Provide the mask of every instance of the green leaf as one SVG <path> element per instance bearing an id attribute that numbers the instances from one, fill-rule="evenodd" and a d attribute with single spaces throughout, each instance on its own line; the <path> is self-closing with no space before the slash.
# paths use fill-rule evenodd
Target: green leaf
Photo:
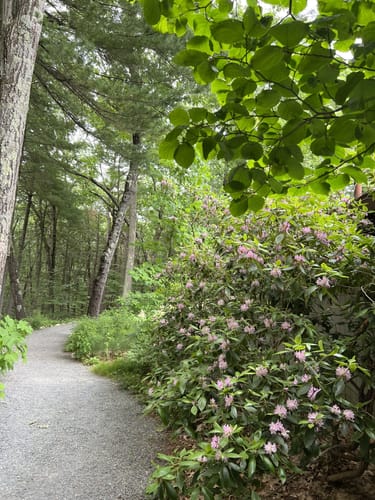
<path id="1" fill-rule="evenodd" d="M 305 55 L 303 55 L 298 66 L 299 72 L 303 74 L 308 73 L 312 73 L 318 70 L 331 62 L 332 55 L 330 50 L 322 47 L 320 43 L 316 43 L 311 47 L 307 49 Z"/>
<path id="2" fill-rule="evenodd" d="M 248 209 L 254 212 L 257 212 L 262 209 L 265 203 L 265 199 L 262 197 L 258 195 L 253 195 L 248 198 Z"/>
<path id="3" fill-rule="evenodd" d="M 197 67 L 199 64 L 208 59 L 208 54 L 197 50 L 189 49 L 184 49 L 176 54 L 173 60 L 177 65 L 186 66 L 190 66 Z"/>
<path id="4" fill-rule="evenodd" d="M 329 194 L 331 187 L 329 186 L 331 185 L 326 182 L 313 182 L 311 185 L 311 189 L 314 193 L 318 194 L 327 195 Z"/>
<path id="5" fill-rule="evenodd" d="M 251 60 L 251 63 L 254 69 L 263 72 L 266 70 L 271 70 L 281 62 L 284 58 L 284 54 L 282 48 L 275 46 L 267 46 L 261 48 L 257 50 Z"/>
<path id="6" fill-rule="evenodd" d="M 217 76 L 218 72 L 215 66 L 211 65 L 213 64 L 207 60 L 200 62 L 200 64 L 196 67 L 196 71 L 202 81 L 197 83 L 207 84 L 212 82 Z"/>
<path id="7" fill-rule="evenodd" d="M 174 158 L 177 163 L 181 166 L 185 168 L 187 168 L 193 163 L 195 156 L 195 152 L 193 147 L 188 143 L 181 143 L 183 144 L 179 144 L 174 153 Z"/>
<path id="8" fill-rule="evenodd" d="M 190 411 L 192 415 L 196 416 L 198 412 L 198 407 L 195 405 L 192 406 Z"/>
<path id="9" fill-rule="evenodd" d="M 291 119 L 300 117 L 303 111 L 302 105 L 292 99 L 289 99 L 284 101 L 280 103 L 277 109 L 278 113 L 280 117 L 286 120 L 291 120 Z"/>
<path id="10" fill-rule="evenodd" d="M 159 156 L 161 159 L 172 160 L 174 159 L 174 153 L 179 143 L 176 139 L 171 141 L 163 140 L 159 145 Z"/>
<path id="11" fill-rule="evenodd" d="M 256 97 L 256 105 L 263 108 L 268 109 L 270 109 L 279 103 L 281 97 L 280 93 L 273 89 L 269 89 L 271 90 L 264 90 L 259 93 Z"/>
<path id="12" fill-rule="evenodd" d="M 144 0 L 143 8 L 144 12 L 144 16 L 146 23 L 150 25 L 154 25 L 158 23 L 160 19 L 161 15 L 161 5 L 159 1 L 160 0 Z"/>
<path id="13" fill-rule="evenodd" d="M 190 118 L 189 113 L 185 110 L 181 108 L 175 108 L 169 115 L 169 119 L 174 126 L 187 125 L 190 123 Z"/>
<path id="14" fill-rule="evenodd" d="M 249 460 L 248 469 L 248 477 L 251 478 L 255 473 L 257 466 L 256 462 L 256 458 L 254 457 L 253 457 Z"/>
<path id="15" fill-rule="evenodd" d="M 333 191 L 334 190 L 335 191 L 344 189 L 346 186 L 350 184 L 351 180 L 350 181 L 350 176 L 346 174 L 338 174 L 328 180 L 328 181 Z"/>
<path id="16" fill-rule="evenodd" d="M 208 159 L 208 157 L 211 151 L 213 151 L 216 147 L 218 143 L 218 141 L 213 137 L 212 136 L 205 138 L 202 142 L 202 147 L 203 157 L 204 159 Z"/>
<path id="17" fill-rule="evenodd" d="M 243 17 L 243 22 L 244 28 L 246 33 L 253 37 L 261 36 L 266 31 L 264 27 L 259 20 L 253 8 L 252 7 L 248 7 Z"/>
<path id="18" fill-rule="evenodd" d="M 304 38 L 308 31 L 308 26 L 304 23 L 300 21 L 288 21 L 277 25 L 270 29 L 270 34 L 283 45 L 287 47 L 294 47 Z"/>
<path id="19" fill-rule="evenodd" d="M 323 136 L 316 139 L 311 143 L 310 148 L 311 152 L 316 155 L 319 156 L 333 156 L 335 151 L 335 143 L 334 139 L 328 136 Z"/>
<path id="20" fill-rule="evenodd" d="M 231 19 L 226 19 L 228 20 L 221 21 L 210 26 L 211 33 L 213 38 L 219 42 L 223 43 L 232 44 L 239 41 L 243 39 L 244 33 L 243 25 L 239 20 Z"/>
<path id="21" fill-rule="evenodd" d="M 193 108 L 189 109 L 189 114 L 192 121 L 192 122 L 197 123 L 204 121 L 206 119 L 207 115 L 208 112 L 206 108 L 202 108 L 196 107 L 197 108 Z"/>
<path id="22" fill-rule="evenodd" d="M 231 63 L 226 64 L 223 69 L 223 73 L 226 79 L 230 79 L 240 77 L 244 77 L 249 75 L 249 70 L 243 66 L 239 64 L 231 62 Z"/>
<path id="23" fill-rule="evenodd" d="M 355 182 L 364 184 L 368 182 L 368 178 L 367 177 L 359 167 L 353 166 L 347 166 L 340 169 L 340 172 L 347 174 L 354 179 Z"/>
<path id="24" fill-rule="evenodd" d="M 229 207 L 230 211 L 233 216 L 238 217 L 242 215 L 248 211 L 248 200 L 247 196 L 242 196 L 241 198 L 232 200 Z"/>
<path id="25" fill-rule="evenodd" d="M 205 397 L 203 396 L 201 396 L 198 400 L 197 405 L 200 411 L 202 412 L 205 408 L 207 404 L 207 401 Z"/>
<path id="26" fill-rule="evenodd" d="M 295 161 L 296 162 L 290 162 L 286 165 L 287 171 L 289 175 L 292 179 L 295 179 L 300 180 L 304 178 L 305 172 L 304 168 L 299 162 Z"/>
<path id="27" fill-rule="evenodd" d="M 259 160 L 263 155 L 263 148 L 261 144 L 256 142 L 250 141 L 243 146 L 241 150 L 241 154 L 242 158 L 247 159 Z"/>
<path id="28" fill-rule="evenodd" d="M 306 137 L 307 127 L 304 121 L 296 118 L 289 121 L 284 125 L 282 133 L 283 133 L 283 143 L 287 145 L 295 145 L 301 142 Z"/>

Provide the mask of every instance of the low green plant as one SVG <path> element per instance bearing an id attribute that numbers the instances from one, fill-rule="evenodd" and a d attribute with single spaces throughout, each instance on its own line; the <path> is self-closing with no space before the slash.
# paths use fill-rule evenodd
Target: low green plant
<path id="1" fill-rule="evenodd" d="M 18 321 L 13 319 L 6 315 L 0 322 L 0 373 L 7 371 L 12 369 L 15 363 L 20 357 L 25 361 L 27 349 L 25 338 L 32 330 L 31 326 L 24 320 Z M 4 393 L 4 385 L 0 383 L 0 397 L 3 397 Z"/>

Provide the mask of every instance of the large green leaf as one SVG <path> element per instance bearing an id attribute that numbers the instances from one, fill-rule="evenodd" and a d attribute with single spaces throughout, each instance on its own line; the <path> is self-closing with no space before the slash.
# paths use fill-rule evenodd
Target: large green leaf
<path id="1" fill-rule="evenodd" d="M 232 200 L 230 204 L 230 211 L 233 216 L 240 216 L 247 212 L 248 210 L 248 200 L 247 196 L 240 197 L 242 198 Z"/>
<path id="2" fill-rule="evenodd" d="M 331 156 L 334 154 L 335 150 L 335 143 L 334 139 L 327 136 L 322 136 L 313 141 L 310 146 L 310 149 L 313 154 L 320 156 Z"/>
<path id="3" fill-rule="evenodd" d="M 242 158 L 247 159 L 259 160 L 263 155 L 263 148 L 261 144 L 253 141 L 249 141 L 243 146 L 241 150 L 241 154 Z"/>
<path id="4" fill-rule="evenodd" d="M 177 163 L 181 166 L 185 168 L 187 168 L 193 163 L 195 156 L 195 152 L 193 147 L 188 143 L 181 143 L 183 144 L 179 144 L 174 153 L 174 158 Z"/>
<path id="5" fill-rule="evenodd" d="M 342 168 L 341 167 L 340 172 L 347 174 L 354 179 L 355 182 L 360 183 L 367 183 L 368 179 L 367 177 L 359 167 L 353 166 L 346 166 Z"/>
<path id="6" fill-rule="evenodd" d="M 188 125 L 190 121 L 190 117 L 188 112 L 185 110 L 181 108 L 176 108 L 169 114 L 169 118 L 171 122 L 174 126 L 187 125 Z"/>
<path id="7" fill-rule="evenodd" d="M 144 0 L 143 8 L 144 10 L 144 17 L 146 22 L 151 25 L 154 25 L 158 23 L 160 19 L 161 15 L 161 5 L 159 1 L 160 0 Z"/>
<path id="8" fill-rule="evenodd" d="M 214 39 L 222 43 L 232 44 L 239 41 L 243 39 L 244 33 L 243 23 L 238 20 L 232 19 L 228 19 L 214 24 L 210 26 L 212 36 Z"/>
<path id="9" fill-rule="evenodd" d="M 256 212 L 262 209 L 265 203 L 265 199 L 262 197 L 258 195 L 253 195 L 248 198 L 248 209 L 252 211 Z"/>
<path id="10" fill-rule="evenodd" d="M 270 34 L 283 45 L 287 47 L 293 47 L 297 45 L 306 35 L 308 31 L 308 26 L 304 23 L 300 21 L 291 21 L 281 23 L 275 26 L 270 30 Z"/>
<path id="11" fill-rule="evenodd" d="M 174 58 L 174 62 L 179 65 L 184 66 L 191 66 L 195 67 L 204 61 L 208 59 L 208 54 L 197 50 L 191 49 L 186 49 L 177 53 Z"/>

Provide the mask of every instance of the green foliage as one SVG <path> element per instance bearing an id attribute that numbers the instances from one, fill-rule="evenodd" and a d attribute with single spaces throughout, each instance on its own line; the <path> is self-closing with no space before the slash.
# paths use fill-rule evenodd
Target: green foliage
<path id="1" fill-rule="evenodd" d="M 54 319 L 52 319 L 44 315 L 40 312 L 36 312 L 31 316 L 26 318 L 26 320 L 31 326 L 33 330 L 36 330 L 48 327 L 58 323 L 58 320 Z"/>
<path id="2" fill-rule="evenodd" d="M 176 55 L 175 63 L 190 67 L 198 84 L 210 85 L 211 93 L 216 97 L 217 105 L 214 111 L 205 107 L 198 118 L 189 111 L 178 108 L 170 113 L 170 121 L 175 128 L 164 139 L 160 151 L 163 157 L 174 158 L 181 167 L 188 168 L 197 157 L 223 159 L 236 171 L 238 162 L 246 173 L 246 182 L 232 183 L 233 169 L 228 176 L 224 187 L 232 196 L 231 212 L 236 216 L 249 210 L 257 211 L 263 203 L 261 199 L 273 193 L 285 193 L 293 187 L 300 194 L 308 190 L 326 195 L 353 182 L 366 182 L 371 174 L 366 159 L 373 155 L 375 148 L 375 84 L 374 80 L 375 60 L 373 53 L 375 26 L 375 3 L 352 0 L 344 2 L 318 1 L 318 13 L 306 14 L 306 0 L 264 2 L 280 8 L 271 11 L 258 1 L 250 1 L 245 11 L 230 2 L 192 2 L 188 0 L 158 3 L 161 15 L 155 28 L 164 33 L 188 34 L 185 48 Z M 147 19 L 149 8 L 145 1 L 145 14 Z"/>
<path id="3" fill-rule="evenodd" d="M 203 199 L 202 233 L 198 233 L 194 243 L 167 265 L 163 273 L 166 289 L 165 305 L 159 316 L 159 325 L 143 337 L 147 343 L 149 409 L 158 413 L 165 424 L 194 438 L 196 445 L 173 456 L 161 456 L 165 464 L 156 469 L 149 491 L 155 498 L 213 498 L 218 495 L 257 499 L 264 474 L 274 474 L 284 483 L 288 473 L 303 471 L 307 464 L 332 448 L 352 442 L 357 448 L 359 458 L 367 462 L 375 459 L 372 441 L 374 435 L 373 400 L 375 358 L 373 349 L 375 276 L 373 238 L 360 233 L 357 228 L 362 216 L 337 199 L 327 203 L 311 196 L 301 199 L 276 200 L 263 211 L 242 220 L 233 219 L 220 203 L 212 198 Z"/>
<path id="4" fill-rule="evenodd" d="M 26 359 L 26 354 L 27 348 L 25 340 L 26 335 L 32 332 L 32 328 L 25 320 L 17 321 L 6 315 L 0 322 L 0 373 L 7 371 L 12 369 L 15 363 L 20 357 L 24 360 Z M 0 397 L 3 397 L 4 384 L 0 384 Z"/>
<path id="5" fill-rule="evenodd" d="M 107 311 L 100 315 L 99 318 L 85 318 L 81 320 L 70 335 L 65 347 L 66 351 L 73 352 L 76 359 L 85 360 L 94 357 L 109 359 L 124 354 L 135 342 L 137 337 L 141 334 L 144 323 L 148 320 L 149 316 L 154 309 L 159 304 L 160 300 L 156 294 L 148 293 L 143 294 L 139 293 L 130 294 L 125 302 L 121 301 L 118 307 Z"/>

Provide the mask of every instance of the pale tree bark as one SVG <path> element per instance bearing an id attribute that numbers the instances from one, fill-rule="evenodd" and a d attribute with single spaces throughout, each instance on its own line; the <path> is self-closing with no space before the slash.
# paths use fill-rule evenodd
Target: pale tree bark
<path id="1" fill-rule="evenodd" d="M 0 145 L 0 286 L 2 287 L 3 279 L 8 251 L 8 244 L 15 201 L 16 189 L 29 101 L 32 77 L 42 24 L 45 0 L 0 0 Z"/>
<path id="2" fill-rule="evenodd" d="M 125 269 L 122 295 L 124 299 L 131 292 L 132 286 L 132 277 L 131 273 L 134 267 L 135 257 L 136 234 L 137 218 L 137 178 L 135 178 L 131 188 L 129 200 L 129 206 L 128 223 L 129 221 L 128 231 L 125 249 Z"/>
<path id="3" fill-rule="evenodd" d="M 118 244 L 125 219 L 125 216 L 129 206 L 130 197 L 133 186 L 138 177 L 138 161 L 130 161 L 126 182 L 122 197 L 115 216 L 112 225 L 108 238 L 106 247 L 101 257 L 98 272 L 92 287 L 88 309 L 88 316 L 96 317 L 100 314 L 105 288 L 113 259 Z M 133 134 L 133 145 L 138 145 L 140 141 L 139 134 Z"/>

